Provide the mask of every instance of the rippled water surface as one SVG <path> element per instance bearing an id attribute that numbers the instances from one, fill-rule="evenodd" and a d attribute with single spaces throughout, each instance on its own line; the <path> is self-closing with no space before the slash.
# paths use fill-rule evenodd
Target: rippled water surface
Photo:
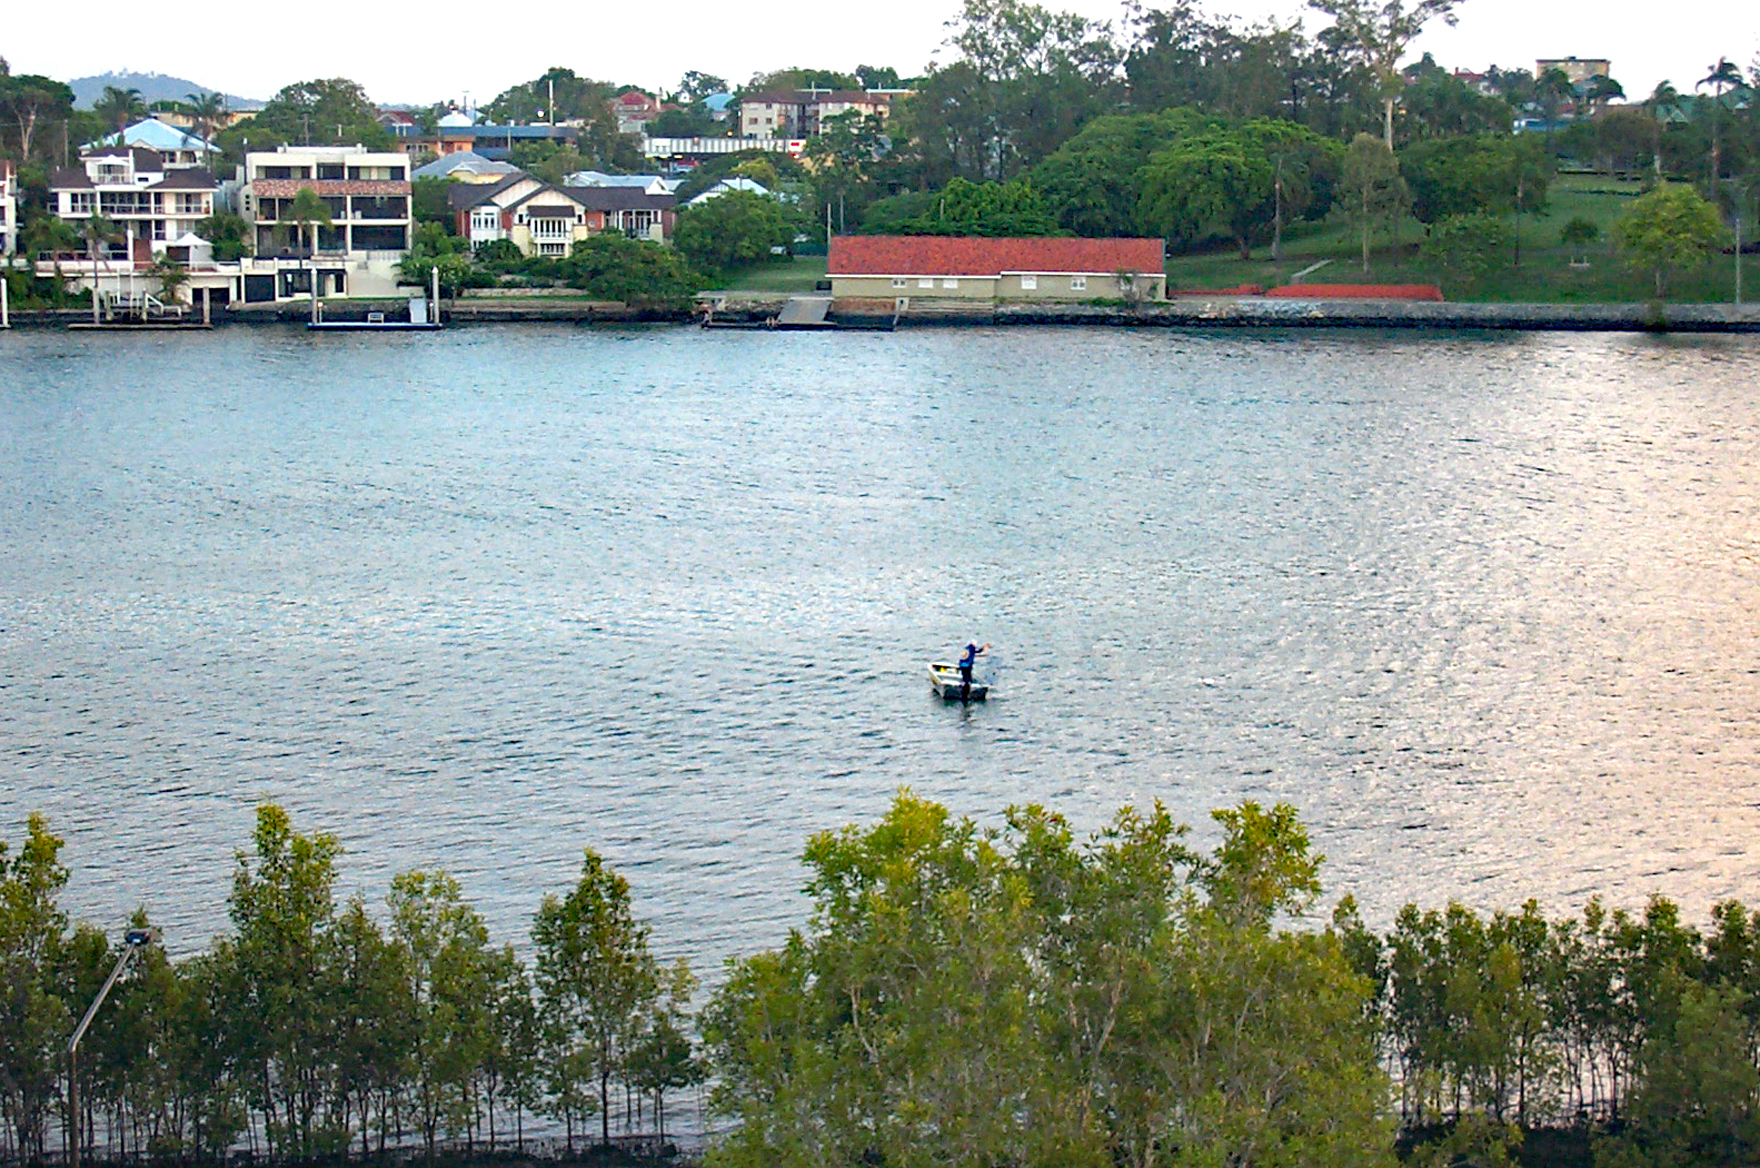
<path id="1" fill-rule="evenodd" d="M 393 871 L 438 865 L 458 875 L 502 939 L 521 939 L 541 894 L 570 885 L 589 844 L 629 875 L 662 949 L 699 965 L 775 943 L 803 915 L 798 854 L 809 832 L 876 816 L 901 784 L 993 823 L 1010 802 L 1044 801 L 1089 829 L 1122 804 L 1160 798 L 1203 831 L 1209 809 L 1249 798 L 1295 802 L 1327 856 L 1328 896 L 1353 891 L 1381 922 L 1404 900 L 1569 906 L 1597 892 L 1620 904 L 1667 892 L 1697 914 L 1725 895 L 1759 900 L 1760 754 L 1760 343 L 1753 339 L 1132 331 L 920 331 L 842 336 L 527 328 L 391 338 L 230 329 L 198 337 L 0 335 L 0 837 L 17 841 L 32 809 L 68 838 L 69 907 L 111 929 L 142 900 L 186 952 L 223 927 L 232 858 L 265 798 L 344 841 L 343 886 L 379 901 Z M 996 644 L 997 700 L 965 710 L 930 700 L 923 665 L 972 637 Z"/>

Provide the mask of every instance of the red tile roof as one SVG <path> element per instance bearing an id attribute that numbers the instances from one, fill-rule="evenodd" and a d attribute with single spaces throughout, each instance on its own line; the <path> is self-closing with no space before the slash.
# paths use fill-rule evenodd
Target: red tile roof
<path id="1" fill-rule="evenodd" d="M 927 236 L 834 236 L 829 247 L 828 276 L 995 276 L 1007 272 L 1042 273 L 1109 274 L 1119 272 L 1163 272 L 1165 265 L 1162 239 L 994 238 Z"/>
<path id="2" fill-rule="evenodd" d="M 328 180 L 264 179 L 260 178 L 252 181 L 255 194 L 262 198 L 294 197 L 301 187 L 313 187 L 322 196 L 362 196 L 409 195 L 412 187 L 408 182 L 385 180 Z"/>

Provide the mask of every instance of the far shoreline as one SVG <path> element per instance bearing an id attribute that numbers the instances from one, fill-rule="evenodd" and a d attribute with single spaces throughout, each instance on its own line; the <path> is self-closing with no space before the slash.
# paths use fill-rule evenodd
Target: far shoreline
<path id="1" fill-rule="evenodd" d="M 834 303 L 830 317 L 834 329 L 986 327 L 1094 327 L 1285 330 L 1295 328 L 1456 331 L 1533 331 L 1729 334 L 1760 333 L 1760 304 L 1648 303 L 1571 304 L 1280 298 L 1218 296 L 1192 297 L 1141 305 L 937 302 L 910 304 L 896 314 L 875 314 L 871 302 L 841 315 Z M 695 324 L 702 322 L 701 307 L 642 307 L 602 301 L 499 301 L 468 297 L 446 302 L 442 316 L 449 327 L 549 322 L 580 325 Z M 788 298 L 706 294 L 715 301 L 714 320 L 723 326 L 767 329 Z M 208 331 L 199 323 L 151 328 L 91 329 L 89 309 L 14 309 L 10 315 L 14 329 L 33 330 L 85 325 L 85 331 Z M 214 310 L 212 327 L 300 324 L 309 318 L 309 302 L 291 301 L 272 306 Z M 368 313 L 401 311 L 404 301 L 325 301 L 325 320 L 365 320 Z"/>

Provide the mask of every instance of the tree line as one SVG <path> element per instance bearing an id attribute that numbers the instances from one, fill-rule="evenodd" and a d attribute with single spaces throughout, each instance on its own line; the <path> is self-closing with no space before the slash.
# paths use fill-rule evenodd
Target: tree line
<path id="1" fill-rule="evenodd" d="M 1162 807 L 1123 810 L 1085 839 L 1055 812 L 1025 806 L 988 828 L 902 791 L 879 822 L 817 834 L 804 849 L 810 916 L 775 950 L 728 960 L 720 985 L 694 1013 L 689 967 L 657 962 L 624 882 L 589 848 L 574 887 L 542 899 L 529 937 L 530 962 L 495 944 L 454 880 L 438 872 L 394 876 L 383 913 L 333 899 L 337 841 L 296 832 L 281 808 L 259 808 L 252 851 L 238 853 L 229 908 L 233 931 L 181 962 L 148 948 L 99 1017 L 82 1048 L 80 1114 L 66 1115 L 66 1035 L 116 955 L 104 936 L 61 911 L 61 842 L 34 816 L 15 855 L 0 848 L 0 1159 L 27 1163 L 54 1151 L 71 1125 L 85 1148 L 183 1162 L 210 1161 L 241 1145 L 288 1161 L 408 1149 L 481 1151 L 523 1142 L 527 1116 L 540 1115 L 590 1143 L 610 1141 L 613 1121 L 663 1134 L 666 1093 L 707 1081 L 712 1110 L 728 1123 L 707 1152 L 713 1165 L 1227 1166 L 1508 1164 L 1529 1139 L 1563 1140 L 1595 1168 L 1753 1163 L 1760 1147 L 1760 913 L 1720 903 L 1701 932 L 1660 896 L 1636 912 L 1589 902 L 1578 915 L 1406 906 L 1384 934 L 1369 928 L 1348 896 L 1322 925 L 1312 920 L 1322 862 L 1293 808 L 1246 803 L 1214 814 L 1221 841 L 1204 853 Z"/>

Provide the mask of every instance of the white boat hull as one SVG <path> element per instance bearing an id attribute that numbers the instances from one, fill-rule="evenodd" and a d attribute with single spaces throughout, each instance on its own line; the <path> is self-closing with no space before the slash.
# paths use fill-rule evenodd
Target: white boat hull
<path id="1" fill-rule="evenodd" d="M 929 664 L 929 677 L 931 686 L 935 693 L 945 700 L 958 701 L 987 701 L 988 684 L 975 680 L 967 688 L 964 684 L 957 666 L 947 662 L 934 662 Z"/>

